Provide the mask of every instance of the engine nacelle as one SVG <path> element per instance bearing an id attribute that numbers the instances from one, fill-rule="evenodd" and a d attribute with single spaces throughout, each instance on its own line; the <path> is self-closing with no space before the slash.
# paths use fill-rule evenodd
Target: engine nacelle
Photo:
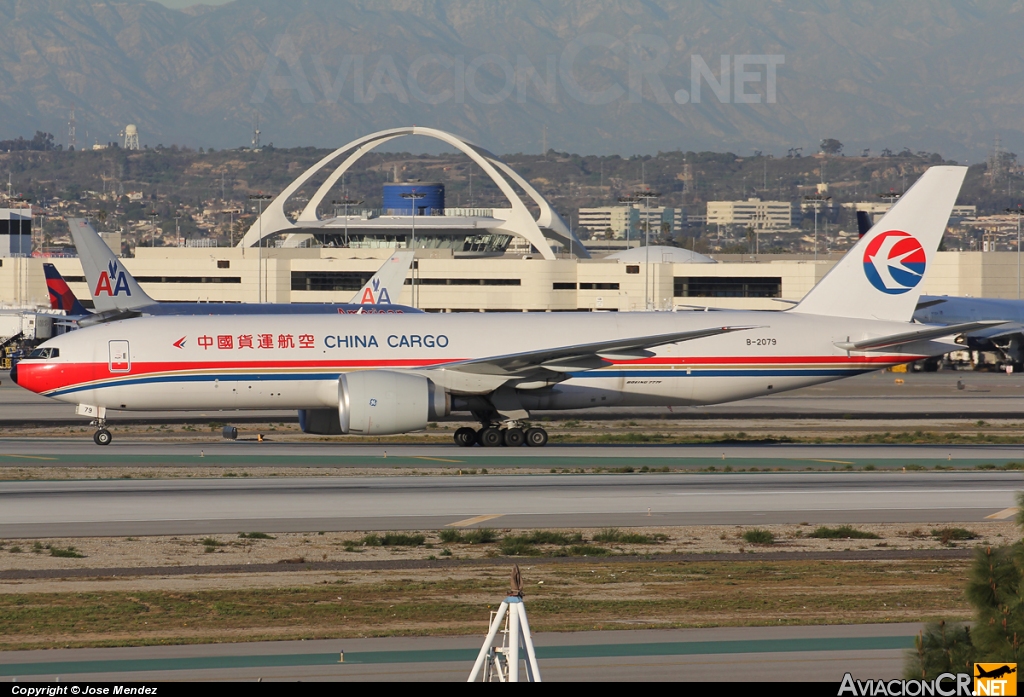
<path id="1" fill-rule="evenodd" d="M 338 391 L 339 405 L 337 411 L 326 409 L 304 410 L 299 411 L 300 426 L 304 432 L 327 435 L 343 434 L 372 435 L 388 435 L 423 430 L 428 422 L 450 414 L 450 398 L 447 392 L 422 375 L 376 370 L 342 374 L 339 380 Z"/>
<path id="2" fill-rule="evenodd" d="M 342 433 L 350 433 L 363 435 L 385 435 L 402 433 L 424 429 L 429 421 L 448 415 L 450 411 L 450 400 L 448 394 L 423 375 L 374 370 L 343 374 L 339 381 L 339 420 Z"/>
<path id="3" fill-rule="evenodd" d="M 298 411 L 300 429 L 305 433 L 321 435 L 341 435 L 339 416 L 337 409 L 303 409 Z"/>

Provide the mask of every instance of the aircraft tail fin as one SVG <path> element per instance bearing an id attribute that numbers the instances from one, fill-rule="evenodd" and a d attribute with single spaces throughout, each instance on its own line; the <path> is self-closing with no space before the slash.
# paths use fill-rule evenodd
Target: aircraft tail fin
<path id="1" fill-rule="evenodd" d="M 76 218 L 68 220 L 71 235 L 77 249 L 96 310 L 102 312 L 113 310 L 134 310 L 156 303 L 153 299 L 144 292 L 113 252 L 85 219 Z"/>
<path id="2" fill-rule="evenodd" d="M 86 316 L 91 314 L 80 302 L 71 290 L 65 280 L 53 264 L 44 263 L 43 268 L 48 291 L 51 309 L 64 311 L 68 316 Z"/>
<path id="3" fill-rule="evenodd" d="M 858 211 L 856 212 L 858 227 L 858 237 L 862 238 L 873 226 L 871 215 L 866 211 Z"/>
<path id="4" fill-rule="evenodd" d="M 938 248 L 967 170 L 959 166 L 936 166 L 928 169 L 879 221 L 852 248 L 790 312 L 854 318 L 910 322 L 923 288 L 922 281 Z"/>
<path id="5" fill-rule="evenodd" d="M 374 275 L 353 297 L 349 302 L 355 304 L 396 304 L 402 291 L 408 272 L 413 260 L 414 254 L 412 250 L 402 250 L 396 252 L 389 257 Z"/>

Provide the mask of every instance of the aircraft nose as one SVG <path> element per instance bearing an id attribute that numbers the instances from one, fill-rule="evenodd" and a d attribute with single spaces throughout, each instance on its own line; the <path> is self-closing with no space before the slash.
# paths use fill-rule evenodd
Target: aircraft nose
<path id="1" fill-rule="evenodd" d="M 12 368 L 10 372 L 10 376 L 13 382 L 16 384 L 18 383 L 17 376 L 17 363 L 15 363 Z"/>

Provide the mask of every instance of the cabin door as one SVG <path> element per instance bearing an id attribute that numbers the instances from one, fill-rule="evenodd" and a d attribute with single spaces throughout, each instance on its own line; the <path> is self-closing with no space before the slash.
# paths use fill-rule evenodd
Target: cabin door
<path id="1" fill-rule="evenodd" d="M 108 347 L 109 353 L 108 366 L 111 373 L 123 372 L 130 372 L 131 364 L 129 349 L 129 342 L 126 340 L 111 340 Z"/>

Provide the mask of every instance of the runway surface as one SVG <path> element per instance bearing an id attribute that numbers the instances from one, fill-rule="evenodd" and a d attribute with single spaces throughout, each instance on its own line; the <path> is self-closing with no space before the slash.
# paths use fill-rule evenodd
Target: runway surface
<path id="1" fill-rule="evenodd" d="M 187 442 L 150 442 L 125 438 L 104 447 L 96 446 L 89 435 L 73 438 L 0 438 L 0 464 L 22 467 L 171 466 L 237 467 L 416 468 L 446 468 L 455 470 L 471 468 L 608 468 L 639 467 L 681 469 L 723 468 L 727 466 L 748 468 L 821 469 L 871 466 L 889 468 L 951 466 L 970 467 L 1024 463 L 1024 445 L 825 445 L 745 443 L 702 445 L 552 445 L 542 448 L 459 448 L 452 444 L 437 445 L 319 442 L 285 443 L 246 441 L 226 441 L 215 435 Z"/>
<path id="2" fill-rule="evenodd" d="M 977 522 L 993 516 L 1003 520 L 1014 515 L 1015 496 L 1024 481 L 1020 472 L 913 472 L 793 473 L 554 475 L 375 477 L 235 478 L 146 480 L 17 481 L 0 483 L 0 538 L 231 533 L 243 530 L 278 532 L 432 529 L 453 525 L 510 528 L 726 524 L 916 522 Z"/>
<path id="3" fill-rule="evenodd" d="M 845 671 L 860 679 L 893 679 L 901 676 L 903 655 L 921 628 L 917 623 L 828 627 L 734 628 L 589 632 L 534 635 L 541 675 L 545 681 L 698 681 L 729 682 L 752 681 L 814 681 L 839 683 Z M 22 682 L 59 680 L 63 683 L 94 681 L 212 681 L 216 680 L 311 681 L 465 681 L 484 637 L 355 639 L 133 648 L 0 652 L 0 676 Z M 345 653 L 345 663 L 339 663 L 341 650 Z"/>
<path id="4" fill-rule="evenodd" d="M 1024 418 L 1024 374 L 1012 374 L 945 371 L 937 373 L 916 373 L 900 374 L 878 372 L 785 393 L 718 405 L 683 408 L 615 408 L 535 413 L 536 417 L 601 420 L 631 418 L 704 419 L 875 418 Z M 18 387 L 0 372 L 0 426 L 37 426 L 42 422 L 67 425 L 85 425 L 89 420 L 75 415 L 75 406 L 40 396 Z M 188 423 L 205 424 L 212 421 L 242 424 L 254 422 L 297 422 L 295 411 L 257 412 L 223 411 L 162 412 L 128 412 L 110 411 L 110 423 Z"/>

